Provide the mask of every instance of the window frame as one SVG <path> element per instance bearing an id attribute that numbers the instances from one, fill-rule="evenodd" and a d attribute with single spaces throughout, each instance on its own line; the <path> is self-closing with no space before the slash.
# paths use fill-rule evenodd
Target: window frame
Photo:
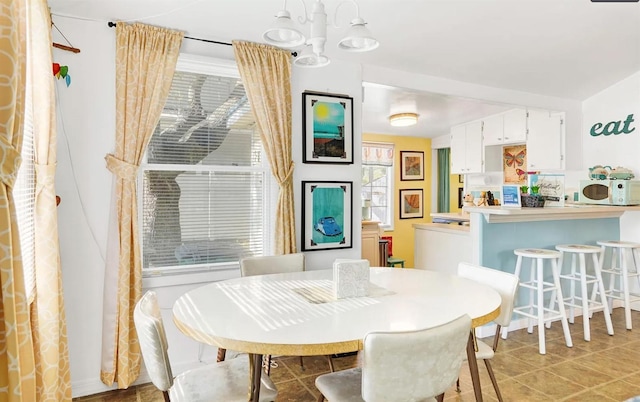
<path id="1" fill-rule="evenodd" d="M 380 222 L 380 227 L 387 231 L 393 231 L 394 229 L 395 218 L 394 213 L 394 203 L 395 197 L 393 196 L 394 192 L 395 172 L 395 157 L 393 166 L 374 165 L 362 164 L 362 169 L 361 174 L 363 174 L 365 169 L 374 166 L 382 167 L 386 169 L 387 184 L 386 189 L 387 207 L 389 211 L 388 218 L 389 216 L 389 222 Z M 368 144 L 375 145 L 381 143 L 370 141 L 363 141 L 361 146 L 365 147 Z M 361 201 L 362 199 L 362 193 L 371 183 L 368 186 L 361 182 Z M 395 149 L 395 144 L 392 144 Z"/>
<path id="2" fill-rule="evenodd" d="M 203 283 L 227 279 L 239 276 L 239 262 L 228 262 L 226 263 L 185 265 L 155 268 L 144 268 L 142 274 L 143 288 L 148 288 Z M 272 255 L 275 212 L 274 193 L 278 191 L 277 185 L 273 177 L 263 146 L 261 152 L 262 167 L 245 167 L 219 166 L 210 170 L 221 171 L 259 171 L 263 173 L 264 177 L 262 188 L 263 196 L 263 255 Z M 185 54 L 180 54 L 176 67 L 176 71 L 190 73 L 241 78 L 235 61 Z M 143 178 L 145 170 L 175 170 L 174 166 L 151 164 L 146 162 L 146 150 L 140 167 L 137 179 L 138 228 L 140 235 L 140 249 L 142 257 L 144 248 L 142 232 L 143 225 L 142 200 Z M 205 170 L 190 166 L 187 170 Z"/>

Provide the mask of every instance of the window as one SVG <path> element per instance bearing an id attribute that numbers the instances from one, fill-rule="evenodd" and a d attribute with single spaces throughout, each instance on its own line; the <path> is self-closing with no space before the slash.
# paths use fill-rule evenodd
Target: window
<path id="1" fill-rule="evenodd" d="M 362 190 L 362 195 L 363 219 L 381 222 L 381 226 L 387 230 L 392 230 L 394 221 L 393 212 L 393 198 L 394 170 L 393 166 L 394 150 L 393 144 L 381 143 L 371 143 L 363 142 Z"/>
<path id="2" fill-rule="evenodd" d="M 179 63 L 170 92 L 158 124 L 150 140 L 140 174 L 139 191 L 143 270 L 145 274 L 170 271 L 177 272 L 199 271 L 236 266 L 240 258 L 264 254 L 268 239 L 270 199 L 271 175 L 264 157 L 260 140 L 244 88 L 235 69 Z"/>

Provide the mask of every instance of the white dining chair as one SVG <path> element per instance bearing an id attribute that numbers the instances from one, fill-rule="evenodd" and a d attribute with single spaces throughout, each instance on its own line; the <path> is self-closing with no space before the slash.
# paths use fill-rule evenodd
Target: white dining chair
<path id="1" fill-rule="evenodd" d="M 464 315 L 454 320 L 436 327 L 413 331 L 393 332 L 371 332 L 364 337 L 362 367 L 344 370 L 319 376 L 314 383 L 321 394 L 317 402 L 322 402 L 325 398 L 331 402 L 355 402 L 359 401 L 378 402 L 435 401 L 435 397 L 442 394 L 456 381 L 464 358 L 471 325 L 470 316 Z"/>
<path id="2" fill-rule="evenodd" d="M 303 253 L 293 253 L 283 255 L 248 257 L 240 260 L 241 277 L 282 273 L 301 272 L 305 270 L 305 259 Z M 272 361 L 271 355 L 266 356 L 266 369 L 268 375 L 271 369 Z M 334 373 L 334 366 L 331 356 L 327 355 L 330 371 Z M 303 358 L 300 356 L 300 366 L 304 368 Z"/>
<path id="3" fill-rule="evenodd" d="M 500 315 L 494 321 L 497 325 L 492 347 L 477 339 L 477 346 L 476 359 L 484 361 L 489 375 L 499 401 L 503 400 L 499 389 L 495 375 L 490 362 L 496 352 L 500 338 L 501 328 L 508 327 L 512 319 L 516 293 L 518 288 L 519 279 L 516 275 L 506 272 L 467 263 L 461 262 L 458 267 L 458 276 L 472 280 L 476 282 L 490 286 L 500 294 L 501 298 Z M 458 379 L 456 388 L 460 391 Z"/>
<path id="4" fill-rule="evenodd" d="M 243 355 L 225 362 L 212 364 L 183 372 L 174 378 L 172 372 L 168 356 L 168 345 L 155 291 L 147 291 L 136 305 L 134 312 L 134 321 L 145 366 L 153 384 L 162 391 L 166 402 L 208 402 L 212 401 L 239 402 L 246 402 L 250 384 L 249 371 L 249 360 L 247 355 Z M 259 400 L 263 402 L 275 401 L 277 394 L 277 389 L 269 377 L 262 374 Z"/>

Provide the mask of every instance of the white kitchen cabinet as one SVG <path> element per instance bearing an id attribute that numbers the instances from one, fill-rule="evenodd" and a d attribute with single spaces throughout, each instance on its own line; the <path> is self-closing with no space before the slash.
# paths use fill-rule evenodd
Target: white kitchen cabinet
<path id="1" fill-rule="evenodd" d="M 504 144 L 523 143 L 527 141 L 527 111 L 524 109 L 513 109 L 504 113 Z"/>
<path id="2" fill-rule="evenodd" d="M 379 222 L 371 221 L 362 221 L 362 230 L 361 234 L 362 240 L 362 249 L 361 254 L 363 259 L 368 259 L 371 267 L 386 266 L 386 262 L 381 265 L 379 254 L 380 256 L 379 247 L 379 243 L 381 232 Z"/>
<path id="3" fill-rule="evenodd" d="M 554 170 L 564 170 L 564 120 L 562 115 L 558 114 L 551 114 L 547 111 L 540 111 L 530 110 L 527 121 L 528 135 L 526 144 L 527 146 L 527 171 Z"/>
<path id="4" fill-rule="evenodd" d="M 500 114 L 489 116 L 483 119 L 483 142 L 485 146 L 520 143 L 526 142 L 526 131 L 527 127 L 526 122 L 526 110 L 522 109 L 515 109 Z"/>
<path id="5" fill-rule="evenodd" d="M 458 174 L 478 173 L 482 172 L 483 165 L 482 124 L 481 120 L 462 125 L 451 127 L 451 173 Z"/>

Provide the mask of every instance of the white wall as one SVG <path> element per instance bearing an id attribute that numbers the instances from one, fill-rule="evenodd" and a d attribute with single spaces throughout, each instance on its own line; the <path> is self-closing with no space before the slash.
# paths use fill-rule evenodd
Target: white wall
<path id="1" fill-rule="evenodd" d="M 640 71 L 589 98 L 583 102 L 583 126 L 582 135 L 584 147 L 584 178 L 587 178 L 587 168 L 596 165 L 609 165 L 614 168 L 620 166 L 632 169 L 636 175 L 636 179 L 640 179 L 640 160 L 638 156 L 640 152 Z M 625 120 L 629 114 L 634 114 L 634 121 L 630 127 L 635 127 L 634 131 L 629 134 L 612 135 L 608 136 L 601 135 L 596 137 L 590 135 L 590 129 L 594 124 L 599 122 L 605 124 L 612 121 Z M 621 238 L 632 241 L 640 242 L 640 212 L 625 212 L 621 219 Z"/>

